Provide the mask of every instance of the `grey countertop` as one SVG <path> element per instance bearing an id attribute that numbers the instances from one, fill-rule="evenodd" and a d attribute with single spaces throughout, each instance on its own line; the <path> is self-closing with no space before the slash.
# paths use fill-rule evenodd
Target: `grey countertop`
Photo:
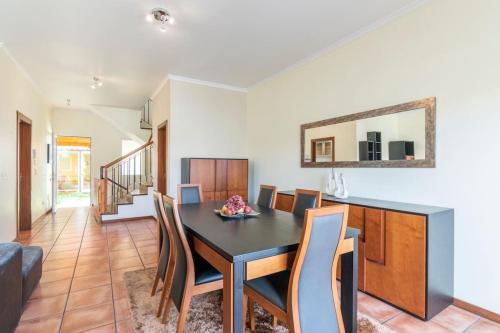
<path id="1" fill-rule="evenodd" d="M 391 201 L 357 197 L 349 197 L 346 199 L 341 199 L 322 193 L 322 200 L 330 201 L 337 203 L 355 205 L 374 208 L 417 214 L 422 215 L 430 215 L 452 210 L 454 209 L 449 208 L 408 203 Z M 295 191 L 279 191 L 278 194 L 290 195 L 294 195 Z"/>

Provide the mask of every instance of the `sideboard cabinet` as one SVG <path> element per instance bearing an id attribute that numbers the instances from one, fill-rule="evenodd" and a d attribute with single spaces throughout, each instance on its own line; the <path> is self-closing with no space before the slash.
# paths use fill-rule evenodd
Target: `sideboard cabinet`
<path id="1" fill-rule="evenodd" d="M 323 194 L 322 206 L 341 204 L 349 205 L 348 226 L 360 229 L 358 255 L 358 286 L 361 290 L 425 320 L 430 319 L 453 302 L 454 228 L 454 213 L 453 209 L 355 197 L 339 199 Z M 278 192 L 276 208 L 286 211 L 291 211 L 294 191 Z"/>
<path id="2" fill-rule="evenodd" d="M 242 196 L 244 200 L 248 200 L 248 159 L 243 159 L 202 158 L 181 158 L 181 180 L 183 184 L 200 184 L 202 188 L 204 201 L 225 200 L 234 195 L 238 195 Z"/>

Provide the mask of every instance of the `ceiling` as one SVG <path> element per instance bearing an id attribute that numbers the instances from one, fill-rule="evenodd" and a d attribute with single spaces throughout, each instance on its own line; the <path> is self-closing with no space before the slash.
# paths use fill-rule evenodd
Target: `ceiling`
<path id="1" fill-rule="evenodd" d="M 109 105 L 140 109 L 145 101 L 165 78 L 167 74 L 171 74 L 245 88 L 250 86 L 356 33 L 393 13 L 413 4 L 416 0 L 247 0 L 173 1 L 143 0 L 24 0 L 8 1 L 2 0 L 0 15 L 0 39 L 12 55 L 31 77 L 52 104 L 62 106 L 70 99 L 73 107 L 84 107 L 92 104 Z M 153 7 L 166 7 L 177 22 L 164 33 L 146 22 L 145 16 Z M 104 83 L 103 87 L 96 90 L 89 89 L 93 75 L 100 77 Z"/>

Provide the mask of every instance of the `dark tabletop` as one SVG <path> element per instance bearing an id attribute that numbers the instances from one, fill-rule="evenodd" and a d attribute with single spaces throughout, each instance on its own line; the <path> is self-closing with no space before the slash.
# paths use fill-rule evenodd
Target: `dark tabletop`
<path id="1" fill-rule="evenodd" d="M 322 200 L 343 204 L 347 204 L 382 209 L 400 212 L 404 212 L 422 215 L 430 215 L 452 210 L 454 209 L 444 207 L 424 205 L 400 202 L 391 201 L 358 197 L 349 197 L 346 199 L 340 199 L 324 193 L 322 195 Z M 279 191 L 278 193 L 286 195 L 294 195 L 295 191 Z"/>
<path id="2" fill-rule="evenodd" d="M 214 213 L 214 209 L 220 209 L 224 203 L 215 201 L 199 204 L 191 204 L 179 205 L 179 215 L 182 223 L 188 231 L 206 243 L 224 257 L 232 262 L 253 260 L 291 251 L 297 249 L 302 232 L 303 218 L 283 211 L 261 207 L 251 204 L 252 208 L 262 214 L 255 217 L 240 219 L 234 219 L 224 218 Z M 348 228 L 346 234 L 346 238 L 357 237 L 358 229 Z"/>

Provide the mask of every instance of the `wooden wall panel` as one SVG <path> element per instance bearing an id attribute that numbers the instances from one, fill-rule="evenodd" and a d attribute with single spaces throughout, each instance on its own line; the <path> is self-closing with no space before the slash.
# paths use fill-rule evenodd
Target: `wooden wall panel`
<path id="1" fill-rule="evenodd" d="M 366 260 L 366 292 L 370 293 L 418 316 L 425 318 L 426 282 L 426 217 L 422 216 L 386 211 L 386 234 L 385 265 Z"/>

